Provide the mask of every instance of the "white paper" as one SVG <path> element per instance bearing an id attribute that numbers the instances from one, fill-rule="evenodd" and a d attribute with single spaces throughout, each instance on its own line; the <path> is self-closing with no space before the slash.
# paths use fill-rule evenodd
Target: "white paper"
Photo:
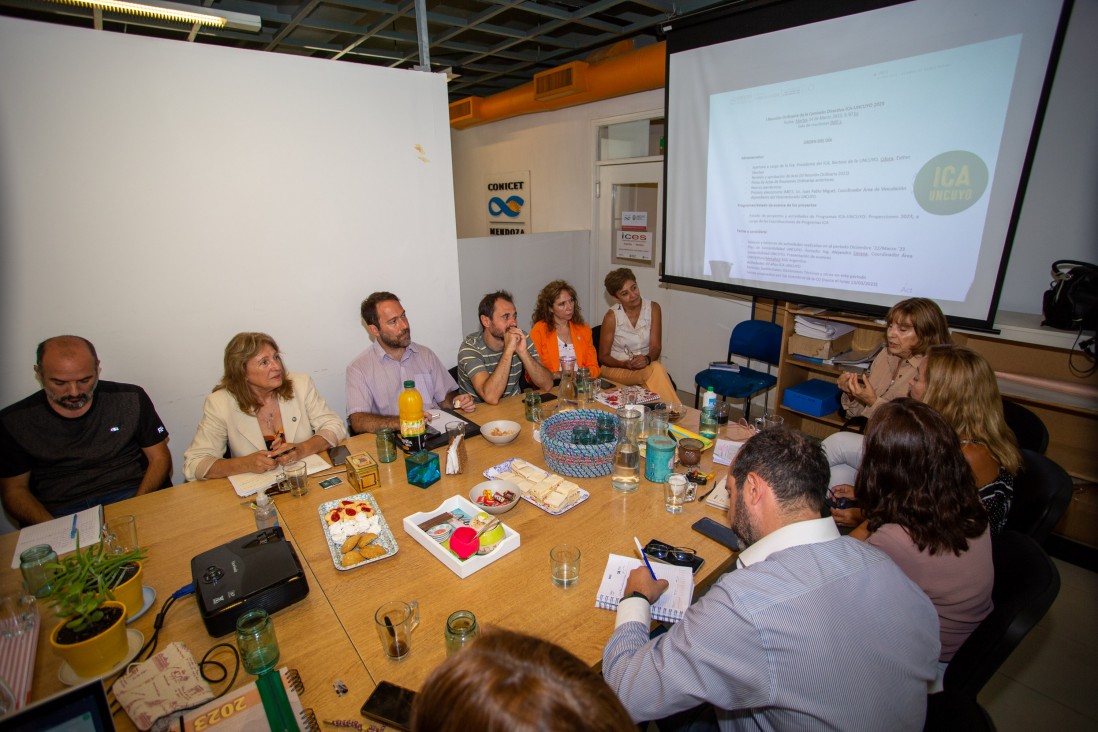
<path id="1" fill-rule="evenodd" d="M 281 466 L 261 474 L 247 473 L 228 476 L 232 486 L 239 496 L 246 497 L 255 494 L 258 490 L 266 488 L 276 483 L 279 475 L 284 470 Z M 311 455 L 303 459 L 307 468 L 307 474 L 313 474 L 333 467 L 318 455 Z"/>
<path id="2" fill-rule="evenodd" d="M 81 547 L 85 547 L 100 542 L 101 535 L 102 505 L 23 528 L 20 532 L 11 565 L 12 569 L 19 569 L 20 563 L 19 558 L 21 553 L 27 549 L 40 544 L 48 544 L 60 556 L 76 550 L 76 536 L 72 536 L 73 517 L 76 516 L 76 526 Z"/>
<path id="3" fill-rule="evenodd" d="M 716 441 L 713 458 L 714 463 L 727 466 L 730 465 L 735 456 L 742 447 L 744 443 L 720 438 Z"/>

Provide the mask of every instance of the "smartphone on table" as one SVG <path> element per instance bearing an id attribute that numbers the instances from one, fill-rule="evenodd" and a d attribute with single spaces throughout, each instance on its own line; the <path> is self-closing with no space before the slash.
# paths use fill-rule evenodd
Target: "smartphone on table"
<path id="1" fill-rule="evenodd" d="M 386 681 L 381 681 L 364 703 L 360 711 L 363 716 L 398 730 L 409 731 L 411 708 L 417 692 L 396 685 Z"/>

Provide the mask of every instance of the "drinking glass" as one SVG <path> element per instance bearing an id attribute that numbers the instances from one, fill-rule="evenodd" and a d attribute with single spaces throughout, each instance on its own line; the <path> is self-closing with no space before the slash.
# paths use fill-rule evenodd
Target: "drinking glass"
<path id="1" fill-rule="evenodd" d="M 308 482 L 307 467 L 305 461 L 299 460 L 286 465 L 284 470 L 290 490 L 291 496 L 298 497 L 306 495 L 308 491 L 307 480 Z"/>
<path id="2" fill-rule="evenodd" d="M 677 514 L 682 512 L 687 490 L 687 483 L 686 476 L 681 474 L 673 474 L 667 478 L 665 485 L 665 510 L 670 513 Z"/>
<path id="3" fill-rule="evenodd" d="M 569 588 L 578 581 L 579 577 L 581 553 L 579 548 L 571 545 L 563 544 L 554 547 L 550 552 L 551 575 L 553 584 L 559 587 Z"/>
<path id="4" fill-rule="evenodd" d="M 111 518 L 105 521 L 102 533 L 102 538 L 105 545 L 114 553 L 123 553 L 139 548 L 136 525 L 136 517 L 132 515 L 123 515 Z"/>
<path id="5" fill-rule="evenodd" d="M 419 625 L 420 617 L 418 601 L 405 602 L 399 601 L 391 601 L 380 606 L 375 613 L 375 626 L 383 649 L 387 657 L 394 660 L 401 660 L 409 654 L 411 649 L 411 633 Z"/>

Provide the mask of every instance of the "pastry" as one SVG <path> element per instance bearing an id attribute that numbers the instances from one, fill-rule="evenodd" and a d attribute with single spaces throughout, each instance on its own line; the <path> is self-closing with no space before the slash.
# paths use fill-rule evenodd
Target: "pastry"
<path id="1" fill-rule="evenodd" d="M 383 546 L 376 544 L 372 544 L 352 553 L 353 554 L 359 554 L 362 558 L 360 561 L 376 558 L 385 555 L 387 551 Z"/>
<path id="2" fill-rule="evenodd" d="M 360 551 L 375 541 L 379 536 L 375 533 L 365 533 L 358 536 L 356 546 Z"/>
<path id="3" fill-rule="evenodd" d="M 341 559 L 342 566 L 347 567 L 361 562 L 366 559 L 363 554 L 358 551 L 351 551 L 344 554 Z M 385 553 L 383 549 L 381 553 Z"/>

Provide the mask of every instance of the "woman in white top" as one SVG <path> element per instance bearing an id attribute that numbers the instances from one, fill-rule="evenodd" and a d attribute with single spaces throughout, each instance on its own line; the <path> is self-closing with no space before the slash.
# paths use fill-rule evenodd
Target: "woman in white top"
<path id="1" fill-rule="evenodd" d="M 641 385 L 660 396 L 665 403 L 676 403 L 680 400 L 666 370 L 659 362 L 662 345 L 662 313 L 658 303 L 642 300 L 633 272 L 626 267 L 609 272 L 604 281 L 607 292 L 616 302 L 603 318 L 599 347 L 599 360 L 602 365 L 602 376 L 614 382 L 626 385 Z"/>

